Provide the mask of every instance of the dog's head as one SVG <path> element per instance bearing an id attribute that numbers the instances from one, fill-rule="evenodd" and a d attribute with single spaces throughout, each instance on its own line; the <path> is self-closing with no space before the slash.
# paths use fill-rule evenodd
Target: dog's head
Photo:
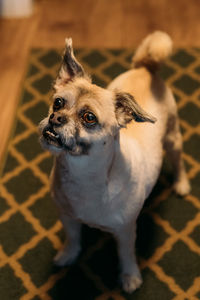
<path id="1" fill-rule="evenodd" d="M 63 57 L 63 61 L 57 78 L 54 85 L 55 93 L 54 93 L 48 116 L 42 121 L 39 126 L 41 134 L 41 143 L 43 147 L 54 153 L 59 153 L 63 151 L 67 151 L 72 155 L 83 155 L 88 154 L 90 150 L 93 146 L 106 145 L 109 141 L 111 137 L 115 137 L 120 128 L 124 127 L 133 119 L 138 122 L 155 122 L 154 118 L 146 113 L 137 103 L 131 95 L 123 92 L 107 90 L 97 86 L 91 82 L 90 78 L 85 72 L 83 68 L 73 55 L 72 39 L 66 39 L 66 46 Z"/>

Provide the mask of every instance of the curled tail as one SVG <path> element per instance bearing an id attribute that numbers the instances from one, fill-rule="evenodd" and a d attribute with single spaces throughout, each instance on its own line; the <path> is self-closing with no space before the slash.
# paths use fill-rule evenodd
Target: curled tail
<path id="1" fill-rule="evenodd" d="M 171 55 L 172 51 L 173 44 L 171 39 L 167 33 L 160 31 L 155 31 L 144 39 L 141 44 L 136 51 L 136 52 L 132 59 L 133 65 L 135 68 L 144 66 L 145 67 L 150 71 L 154 73 L 158 68 L 161 63 L 170 55 Z"/>

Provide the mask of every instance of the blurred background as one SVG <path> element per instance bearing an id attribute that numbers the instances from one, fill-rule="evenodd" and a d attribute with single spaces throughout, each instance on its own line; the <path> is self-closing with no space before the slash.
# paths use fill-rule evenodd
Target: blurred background
<path id="1" fill-rule="evenodd" d="M 0 160 L 6 148 L 7 142 L 13 122 L 17 105 L 18 96 L 26 65 L 28 53 L 32 47 L 44 47 L 48 48 L 53 47 L 60 48 L 64 46 L 64 38 L 71 35 L 75 47 L 100 48 L 108 47 L 113 48 L 136 47 L 141 40 L 149 33 L 155 30 L 163 30 L 170 34 L 174 41 L 175 47 L 179 47 L 200 46 L 200 28 L 199 24 L 200 10 L 200 4 L 199 0 L 177 0 L 175 1 L 163 0 L 51 0 L 0 0 L 0 49 L 1 53 L 0 58 L 0 106 L 1 110 L 0 115 Z"/>

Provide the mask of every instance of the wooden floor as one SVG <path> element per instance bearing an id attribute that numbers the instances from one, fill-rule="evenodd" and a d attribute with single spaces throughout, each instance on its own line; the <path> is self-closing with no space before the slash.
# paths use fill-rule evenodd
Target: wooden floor
<path id="1" fill-rule="evenodd" d="M 0 107 L 1 111 L 0 116 L 0 160 L 5 150 L 14 118 L 20 86 L 23 76 L 28 52 L 33 47 L 63 47 L 65 36 L 72 36 L 75 47 L 135 47 L 145 35 L 157 29 L 167 31 L 172 37 L 176 47 L 183 46 L 200 46 L 200 4 L 199 0 L 177 0 L 175 1 L 163 0 L 75 0 L 35 0 L 33 17 L 25 19 L 0 19 Z"/>

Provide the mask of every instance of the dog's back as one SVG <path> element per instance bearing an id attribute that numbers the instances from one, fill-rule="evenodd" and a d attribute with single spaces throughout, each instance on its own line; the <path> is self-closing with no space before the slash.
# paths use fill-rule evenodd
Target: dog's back
<path id="1" fill-rule="evenodd" d="M 148 161 L 151 177 L 154 172 L 155 176 L 158 176 L 160 168 L 162 164 L 163 148 L 165 148 L 170 156 L 175 169 L 175 178 L 182 176 L 179 173 L 183 174 L 184 179 L 176 181 L 185 182 L 179 187 L 175 186 L 175 190 L 180 194 L 187 194 L 190 188 L 183 168 L 179 166 L 179 161 L 176 166 L 176 159 L 181 161 L 182 143 L 182 138 L 180 133 L 176 102 L 170 89 L 160 77 L 158 71 L 161 64 L 172 52 L 172 40 L 165 32 L 156 31 L 145 38 L 137 50 L 132 59 L 133 65 L 132 69 L 120 75 L 111 82 L 108 88 L 122 90 L 133 95 L 136 100 L 142 108 L 157 119 L 156 124 L 146 123 L 138 123 L 133 121 L 128 124 L 126 128 L 121 129 L 120 133 L 123 148 L 123 141 L 133 139 L 137 141 L 144 155 L 144 160 Z M 148 168 L 146 172 L 148 177 Z"/>
<path id="2" fill-rule="evenodd" d="M 133 62 L 133 68 L 130 70 L 120 75 L 111 82 L 109 86 L 110 89 L 117 89 L 122 90 L 133 95 L 136 100 L 143 109 L 158 119 L 155 124 L 145 123 L 139 123 L 133 122 L 129 123 L 125 129 L 121 130 L 121 134 L 126 136 L 133 137 L 143 144 L 143 148 L 147 144 L 147 140 L 149 139 L 148 144 L 150 146 L 152 139 L 154 144 L 158 139 L 159 134 L 161 138 L 165 133 L 166 125 L 169 115 L 174 114 L 176 115 L 176 105 L 172 93 L 159 76 L 157 71 L 161 62 L 165 60 L 172 52 L 172 42 L 169 36 L 163 32 L 157 31 L 146 37 L 142 43 L 138 48 L 132 60 Z"/>

